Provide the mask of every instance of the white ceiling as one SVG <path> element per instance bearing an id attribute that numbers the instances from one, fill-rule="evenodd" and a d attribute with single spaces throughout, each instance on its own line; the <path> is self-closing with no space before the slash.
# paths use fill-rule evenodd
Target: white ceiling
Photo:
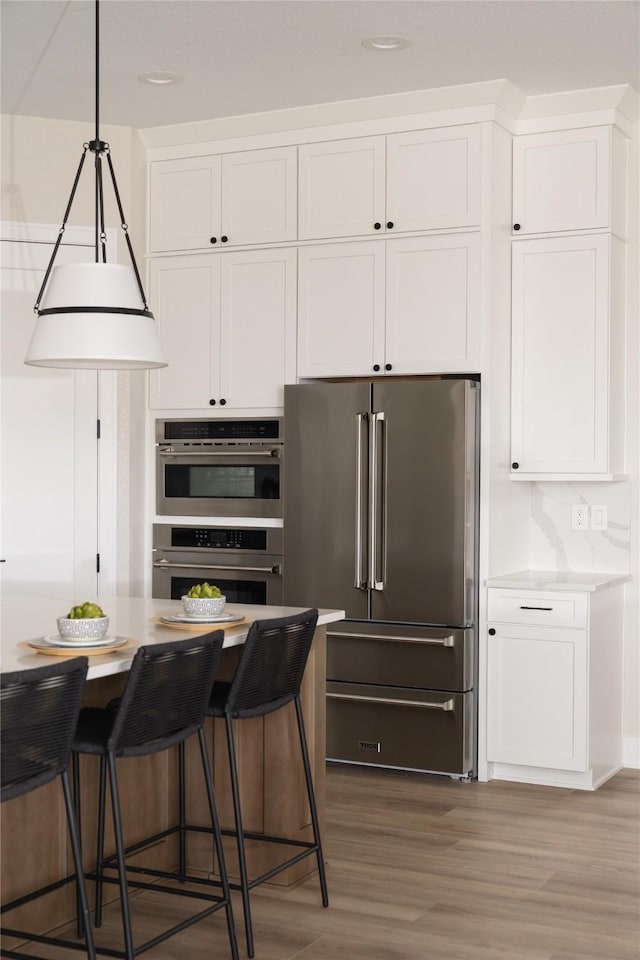
<path id="1" fill-rule="evenodd" d="M 104 0 L 100 5 L 101 39 L 101 120 L 140 128 L 486 80 L 509 79 L 527 95 L 628 83 L 640 90 L 640 0 L 298 0 Z M 2 112 L 89 121 L 94 117 L 94 0 L 0 0 Z M 361 47 L 362 39 L 379 34 L 399 34 L 411 41 L 407 49 L 382 54 Z M 182 82 L 162 88 L 138 83 L 137 74 L 162 70 L 182 74 Z"/>

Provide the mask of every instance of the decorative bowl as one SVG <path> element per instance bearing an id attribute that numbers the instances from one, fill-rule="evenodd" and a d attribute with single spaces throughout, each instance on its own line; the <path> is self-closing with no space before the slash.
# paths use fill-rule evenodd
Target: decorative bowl
<path id="1" fill-rule="evenodd" d="M 220 615 L 223 611 L 226 603 L 226 597 L 222 596 L 214 598 L 196 598 L 185 596 L 181 597 L 184 613 L 188 616 L 207 617 Z"/>
<path id="2" fill-rule="evenodd" d="M 74 619 L 63 617 L 57 618 L 58 631 L 61 636 L 66 639 L 81 641 L 86 640 L 102 639 L 106 636 L 109 624 L 109 618 L 108 616 L 93 618 L 80 618 Z"/>

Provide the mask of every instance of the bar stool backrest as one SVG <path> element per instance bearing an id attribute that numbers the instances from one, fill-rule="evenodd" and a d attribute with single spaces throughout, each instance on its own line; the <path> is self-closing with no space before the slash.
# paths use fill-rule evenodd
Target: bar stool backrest
<path id="1" fill-rule="evenodd" d="M 225 711 L 235 717 L 247 717 L 263 715 L 279 709 L 299 694 L 302 680 L 318 618 L 318 609 L 312 609 L 284 618 L 254 621 L 249 630 L 240 659 L 227 697 Z"/>
<path id="2" fill-rule="evenodd" d="M 191 736 L 202 725 L 219 663 L 224 637 L 221 629 L 196 638 L 141 647 L 135 655 L 122 697 L 118 703 L 116 716 L 106 748 L 118 756 L 136 756 L 160 751 Z"/>
<path id="3" fill-rule="evenodd" d="M 3 674 L 0 679 L 0 771 L 1 789 L 0 798 L 2 802 L 21 796 L 49 782 L 66 770 L 77 724 L 88 666 L 88 657 L 78 657 L 51 665 Z"/>

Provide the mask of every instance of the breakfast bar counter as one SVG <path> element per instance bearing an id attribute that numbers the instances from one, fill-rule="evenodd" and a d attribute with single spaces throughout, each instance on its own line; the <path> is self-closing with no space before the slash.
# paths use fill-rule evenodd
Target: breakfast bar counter
<path id="1" fill-rule="evenodd" d="M 298 737 L 293 705 L 276 713 L 238 723 L 236 744 L 245 830 L 310 841 L 311 827 L 302 767 L 294 755 Z M 58 781 L 2 805 L 2 898 L 5 902 L 71 872 L 71 856 L 67 849 L 64 805 Z M 180 601 L 115 596 L 99 599 L 110 620 L 108 635 L 129 641 L 111 652 L 91 651 L 84 704 L 102 706 L 120 694 L 138 646 L 190 638 L 218 628 L 215 624 L 161 624 L 159 618 L 181 614 Z M 176 756 L 173 750 L 148 757 L 118 760 L 126 841 L 128 845 L 172 826 L 177 820 Z M 58 591 L 34 595 L 11 590 L 4 593 L 0 615 L 2 672 L 25 670 L 54 662 L 55 657 L 31 647 L 28 643 L 57 634 L 56 618 L 67 613 L 73 597 L 62 599 Z M 302 687 L 301 696 L 321 828 L 324 814 L 325 728 L 325 624 L 344 619 L 344 611 L 321 609 Z M 225 639 L 219 677 L 231 679 L 243 644 L 252 620 L 276 618 L 299 612 L 303 608 L 229 604 L 224 612 L 244 617 L 242 621 L 225 626 Z M 232 828 L 233 817 L 223 721 L 206 720 L 206 733 L 222 827 Z M 96 757 L 81 757 L 81 809 L 83 852 L 86 868 L 94 867 L 98 766 Z M 44 931 L 74 917 L 75 903 L 72 885 L 13 912 L 12 923 L 21 923 L 20 910 L 28 910 L 28 928 Z M 208 810 L 195 740 L 187 743 L 188 821 L 207 824 Z M 215 877 L 211 839 L 196 832 L 188 838 L 188 867 Z M 283 857 L 278 844 L 254 844 L 247 847 L 250 874 L 266 871 Z M 146 853 L 145 863 L 167 871 L 175 867 L 175 838 L 168 838 Z M 297 883 L 315 868 L 309 857 L 274 878 L 273 884 L 286 887 Z M 226 849 L 230 878 L 238 877 L 234 841 Z M 109 811 L 107 815 L 107 848 L 113 849 Z"/>

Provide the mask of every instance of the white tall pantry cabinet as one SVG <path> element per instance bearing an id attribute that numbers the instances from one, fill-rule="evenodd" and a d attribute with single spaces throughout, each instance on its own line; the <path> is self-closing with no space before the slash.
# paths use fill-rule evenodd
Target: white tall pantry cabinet
<path id="1" fill-rule="evenodd" d="M 514 139 L 512 310 L 511 478 L 531 480 L 617 480 L 624 472 L 625 328 L 626 288 L 626 144 L 620 132 L 610 126 L 526 135 Z"/>

